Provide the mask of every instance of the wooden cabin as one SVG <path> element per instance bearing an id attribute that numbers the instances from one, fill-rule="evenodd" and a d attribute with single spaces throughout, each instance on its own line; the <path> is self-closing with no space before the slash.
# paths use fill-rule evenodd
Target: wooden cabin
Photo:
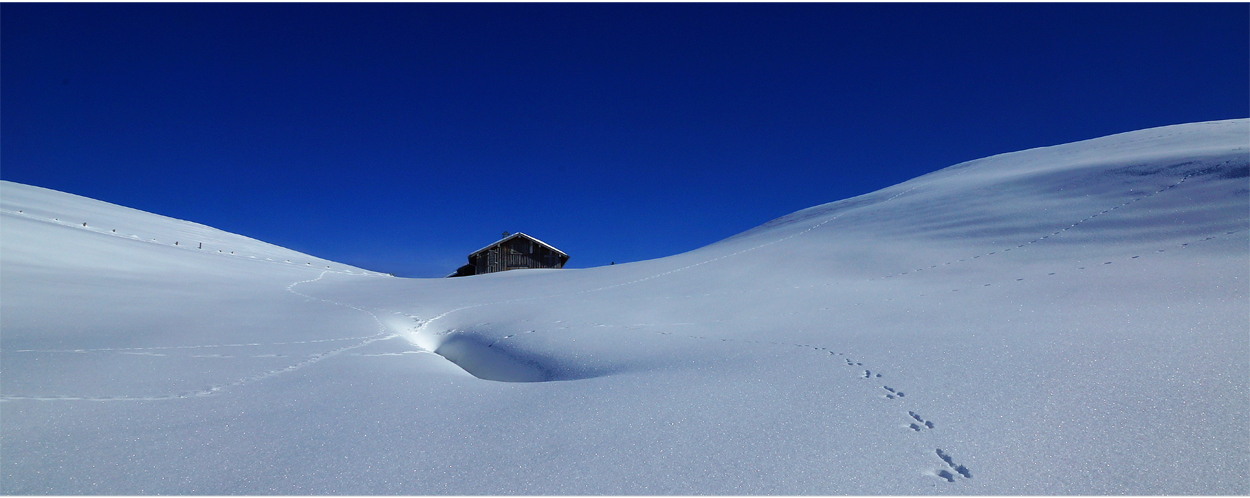
<path id="1" fill-rule="evenodd" d="M 501 239 L 468 255 L 468 263 L 446 277 L 469 276 L 525 268 L 562 268 L 569 258 L 567 254 L 535 238 L 520 232 L 512 234 L 504 232 Z"/>

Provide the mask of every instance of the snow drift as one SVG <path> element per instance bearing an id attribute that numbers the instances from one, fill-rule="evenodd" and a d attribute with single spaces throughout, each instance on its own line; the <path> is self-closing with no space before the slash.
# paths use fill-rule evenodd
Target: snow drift
<path id="1" fill-rule="evenodd" d="M 399 279 L 323 260 L 206 227 L 9 181 L 0 185 L 0 491 L 13 494 L 1250 494 L 1250 321 L 1248 231 L 1250 227 L 1250 122 L 1244 119 L 1164 127 L 990 157 L 950 167 L 874 193 L 798 211 L 707 247 L 661 259 L 591 269 L 518 271 L 456 279 Z"/>

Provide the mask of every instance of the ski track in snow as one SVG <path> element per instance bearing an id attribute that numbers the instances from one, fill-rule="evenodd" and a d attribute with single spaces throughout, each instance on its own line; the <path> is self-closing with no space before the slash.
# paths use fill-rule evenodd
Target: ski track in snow
<path id="1" fill-rule="evenodd" d="M 378 325 L 378 333 L 374 335 L 300 341 L 177 346 L 44 350 L 28 349 L 11 351 L 15 353 L 107 353 L 148 356 L 167 356 L 153 351 L 166 351 L 260 347 L 358 341 L 354 344 L 309 356 L 304 360 L 280 369 L 271 370 L 226 384 L 209 386 L 202 389 L 161 396 L 116 396 L 94 397 L 72 396 L 41 396 L 1 395 L 0 402 L 22 400 L 59 401 L 154 401 L 206 396 L 217 394 L 226 389 L 238 387 L 280 374 L 298 370 L 333 356 L 379 341 L 398 337 L 393 334 L 388 335 L 384 326 L 375 314 L 359 307 L 312 297 L 295 291 L 295 286 L 320 280 L 329 272 L 357 276 L 389 276 L 378 272 L 359 271 L 354 272 L 350 269 L 334 270 L 328 264 L 317 278 L 292 283 L 286 287 L 287 291 L 304 298 L 348 307 L 369 314 Z M 176 240 L 171 243 L 111 229 L 100 228 L 87 222 L 72 222 L 53 217 L 41 217 L 20 210 L 0 209 L 0 213 L 11 215 L 133 241 L 192 251 L 216 256 L 244 258 L 248 260 L 300 268 L 315 268 L 310 260 L 301 265 L 288 259 L 276 260 L 268 256 L 238 252 L 225 247 L 214 251 L 212 247 L 205 249 L 202 242 Z M 235 358 L 236 356 L 217 354 L 190 355 L 195 358 Z M 250 356 L 254 358 L 280 358 L 289 356 L 284 354 L 263 353 Z"/>
<path id="2" fill-rule="evenodd" d="M 343 273 L 324 269 L 317 278 L 290 283 L 285 290 L 310 301 L 318 301 L 334 305 L 346 307 L 369 314 L 378 326 L 376 335 L 368 336 L 268 343 L 152 347 L 148 348 L 106 348 L 71 350 L 16 350 L 15 353 L 70 353 L 115 352 L 121 354 L 156 356 L 165 356 L 151 351 L 287 345 L 350 341 L 359 341 L 353 344 L 308 356 L 303 360 L 279 369 L 270 370 L 229 383 L 208 386 L 202 389 L 184 391 L 172 394 L 155 396 L 36 396 L 8 395 L 0 396 L 0 402 L 25 400 L 44 401 L 94 401 L 98 402 L 121 401 L 159 401 L 203 397 L 219 394 L 226 390 L 239 387 L 279 375 L 296 371 L 337 355 L 380 341 L 398 338 L 397 334 L 389 333 L 381 320 L 372 312 L 356 306 L 313 297 L 294 290 L 296 286 L 321 280 L 327 273 Z M 288 356 L 281 354 L 259 354 L 252 358 L 279 358 Z M 194 355 L 193 357 L 210 357 L 231 358 L 223 355 Z M 359 276 L 359 273 L 346 273 Z"/>
<path id="3" fill-rule="evenodd" d="M 272 370 L 227 384 L 164 396 L 142 397 L 91 397 L 56 396 L 44 397 L 18 396 L 1 396 L 0 401 L 24 400 L 149 401 L 187 398 L 213 395 L 229 389 L 300 369 L 325 359 L 378 341 L 396 338 L 399 334 L 388 334 L 385 326 L 375 313 L 357 306 L 314 297 L 295 291 L 296 286 L 320 281 L 329 273 L 339 273 L 351 275 L 384 275 L 370 272 L 332 271 L 328 265 L 317 278 L 295 282 L 286 287 L 287 291 L 306 299 L 349 308 L 369 314 L 378 325 L 378 334 L 368 336 L 285 342 L 137 348 L 108 348 L 65 350 L 19 350 L 14 352 L 71 353 L 112 352 L 123 354 L 159 354 L 151 351 L 271 346 L 346 341 L 358 341 L 357 343 L 318 354 L 282 369 Z M 475 304 L 449 310 L 423 321 L 411 314 L 392 312 L 413 318 L 419 324 L 411 331 L 419 335 L 434 322 L 451 314 L 470 309 L 560 296 L 593 293 L 641 283 L 702 266 L 769 246 L 809 233 L 841 217 L 843 212 L 796 233 L 745 249 L 638 279 L 588 290 Z M 1180 186 L 1197 173 L 1190 173 L 1168 186 L 1092 214 L 1055 231 L 1012 246 L 943 263 L 868 279 L 869 281 L 890 279 L 953 266 L 996 255 L 1000 255 L 1057 237 L 1088 222 Z M 726 342 L 737 342 L 760 345 L 790 346 L 826 353 L 832 357 L 840 358 L 844 367 L 854 370 L 857 377 L 872 381 L 880 399 L 901 403 L 906 402 L 907 396 L 904 390 L 879 382 L 885 376 L 882 372 L 848 357 L 848 353 L 835 351 L 821 346 L 770 341 L 731 339 L 679 334 L 670 331 L 655 331 L 660 335 Z M 971 479 L 972 475 L 965 465 L 956 463 L 951 455 L 937 447 L 934 452 L 938 461 L 935 467 L 922 471 L 923 475 L 932 476 L 951 483 L 959 479 Z M 913 410 L 900 410 L 900 417 L 905 423 L 899 427 L 910 433 L 928 433 L 936 430 L 938 425 Z M 1243 228 L 1208 236 L 1202 239 L 1163 248 L 1147 254 L 1159 254 L 1176 247 L 1185 248 L 1192 244 L 1247 231 Z M 643 327 L 661 327 L 669 329 L 693 323 L 676 323 L 672 324 L 649 324 L 619 325 L 589 324 L 585 325 L 636 330 Z M 880 202 L 888 202 L 928 184 L 921 184 L 902 191 Z M 80 228 L 108 235 L 127 238 L 124 234 L 93 229 L 84 222 Z M 0 210 L 6 213 L 46 221 L 20 211 Z M 433 353 L 423 350 L 365 356 L 400 355 L 410 353 Z M 510 334 L 496 339 L 488 347 L 520 335 Z M 834 285 L 832 282 L 807 286 L 796 286 L 795 289 Z M 146 241 L 135 235 L 129 235 L 129 239 L 159 244 L 157 240 Z M 73 227 L 79 226 L 52 218 L 51 222 Z M 1124 260 L 1128 262 L 1139 260 L 1142 255 L 1134 255 Z M 190 249 L 196 248 L 174 244 L 160 244 Z M 1078 266 L 1075 271 L 1085 271 L 1091 266 Z M 703 294 L 707 296 L 735 293 L 723 292 Z M 1022 276 L 1013 282 L 1026 282 L 1028 277 Z M 1106 261 L 1096 266 L 1110 265 L 1114 261 Z M 1052 271 L 1045 276 L 1055 276 L 1059 271 Z M 986 283 L 978 288 L 990 287 L 993 283 Z M 521 334 L 538 332 L 531 329 Z M 695 296 L 667 296 L 688 298 Z M 286 264 L 299 265 L 286 260 Z M 218 254 L 227 255 L 219 249 Z M 957 293 L 961 289 L 950 289 Z"/>
<path id="4" fill-rule="evenodd" d="M 350 350 L 358 348 L 378 341 L 396 337 L 379 335 L 356 344 L 309 356 L 304 360 L 280 369 L 270 370 L 263 373 L 224 384 L 214 385 L 201 389 L 184 391 L 174 394 L 155 396 L 112 396 L 92 397 L 70 396 L 6 396 L 0 397 L 0 401 L 34 400 L 39 401 L 92 401 L 99 402 L 122 401 L 160 401 L 212 396 L 229 389 L 239 387 L 282 374 L 295 371 Z"/>
<path id="5" fill-rule="evenodd" d="M 87 397 L 71 396 L 0 396 L 0 401 L 34 400 L 43 401 L 158 401 L 210 396 L 268 378 L 298 370 L 328 358 L 378 341 L 396 338 L 399 334 L 388 334 L 385 326 L 375 313 L 354 305 L 313 297 L 295 290 L 296 286 L 320 281 L 329 273 L 355 274 L 350 272 L 333 272 L 328 267 L 315 278 L 291 283 L 286 287 L 287 291 L 311 301 L 317 301 L 338 306 L 343 306 L 369 314 L 378 325 L 378 333 L 372 337 L 319 340 L 324 342 L 362 339 L 355 344 L 314 355 L 302 361 L 281 369 L 272 370 L 227 384 L 211 386 L 202 389 L 161 396 L 145 396 L 141 397 L 125 396 Z M 841 213 L 797 233 L 735 252 L 643 278 L 608 286 L 572 293 L 563 293 L 558 295 L 592 293 L 636 284 L 705 265 L 785 241 L 810 232 L 841 217 Z M 435 321 L 456 312 L 486 306 L 551 297 L 517 299 L 466 306 L 450 310 L 418 324 L 413 332 L 419 333 Z M 205 346 L 181 346 L 161 348 L 103 348 L 91 351 L 109 351 L 125 353 L 163 349 L 197 349 L 227 347 L 238 347 L 244 345 L 209 345 Z M 902 191 L 881 202 L 888 202 L 922 186 L 918 185 Z M 891 391 L 890 399 L 903 394 Z M 62 222 L 54 218 L 53 222 L 74 226 Z M 33 217 L 19 211 L 17 215 Z M 114 233 L 94 230 L 98 233 L 110 234 Z M 131 235 L 133 240 L 143 240 Z M 21 352 L 35 352 L 35 350 L 24 350 Z M 86 222 L 81 228 L 89 228 Z M 416 316 L 404 314 L 416 320 Z M 75 350 L 65 352 L 87 352 Z M 155 238 L 150 243 L 158 243 Z"/>
<path id="6" fill-rule="evenodd" d="M 130 354 L 134 351 L 186 350 L 202 349 L 260 347 L 309 344 L 367 339 L 375 336 L 359 336 L 353 337 L 282 342 L 258 343 L 243 343 L 212 345 L 166 346 L 144 347 L 109 348 L 73 349 L 54 349 L 50 350 L 32 349 L 13 350 L 14 353 L 108 353 Z M 200 355 L 196 357 L 213 356 L 221 356 L 219 355 Z"/>

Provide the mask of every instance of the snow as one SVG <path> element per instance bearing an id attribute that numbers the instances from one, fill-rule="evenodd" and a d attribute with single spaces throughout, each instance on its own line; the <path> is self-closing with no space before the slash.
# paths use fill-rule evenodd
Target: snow
<path id="1" fill-rule="evenodd" d="M 667 258 L 581 270 L 522 270 L 455 279 L 402 279 L 354 268 L 198 225 L 31 186 L 0 183 L 0 492 L 17 494 L 1250 494 L 1250 254 L 1250 121 L 1243 119 L 1163 127 L 1002 155 L 956 165 L 877 192 L 802 210 L 709 246 Z"/>

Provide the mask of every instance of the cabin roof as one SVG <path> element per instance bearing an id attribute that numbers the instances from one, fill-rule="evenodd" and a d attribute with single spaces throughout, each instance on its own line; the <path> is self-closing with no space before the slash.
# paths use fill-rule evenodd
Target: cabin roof
<path id="1" fill-rule="evenodd" d="M 567 257 L 568 255 L 562 251 L 533 237 L 521 232 L 516 232 L 495 242 L 483 247 L 476 251 L 470 253 L 469 257 L 471 258 L 491 248 L 518 237 L 523 237 L 549 249 L 563 256 Z"/>

